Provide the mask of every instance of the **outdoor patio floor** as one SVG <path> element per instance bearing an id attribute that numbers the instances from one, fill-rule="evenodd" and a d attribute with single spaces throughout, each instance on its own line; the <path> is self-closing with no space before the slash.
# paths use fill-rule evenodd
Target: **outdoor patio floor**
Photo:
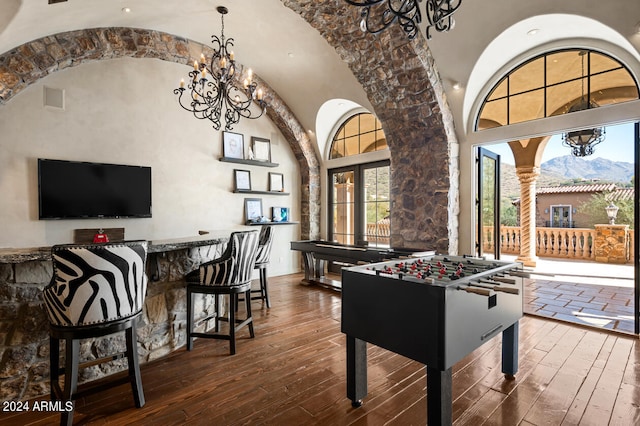
<path id="1" fill-rule="evenodd" d="M 524 312 L 602 329 L 608 329 L 628 333 L 634 333 L 634 270 L 633 265 L 616 265 L 560 259 L 539 258 L 535 268 L 524 268 L 540 274 L 525 279 Z M 502 260 L 513 260 L 516 256 L 502 256 Z"/>

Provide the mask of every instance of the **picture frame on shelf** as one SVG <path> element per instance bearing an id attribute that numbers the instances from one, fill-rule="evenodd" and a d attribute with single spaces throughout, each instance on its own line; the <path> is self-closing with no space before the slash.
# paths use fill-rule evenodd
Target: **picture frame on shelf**
<path id="1" fill-rule="evenodd" d="M 284 192 L 284 177 L 282 173 L 279 173 L 269 172 L 269 191 L 272 192 Z"/>
<path id="2" fill-rule="evenodd" d="M 246 170 L 234 169 L 234 174 L 235 190 L 244 190 L 251 191 L 251 180 L 250 171 Z"/>
<path id="3" fill-rule="evenodd" d="M 271 162 L 270 140 L 268 139 L 253 136 L 251 139 L 251 148 L 253 155 L 255 161 Z"/>
<path id="4" fill-rule="evenodd" d="M 289 208 L 285 207 L 272 207 L 272 221 L 275 222 L 288 222 L 290 221 L 289 212 Z"/>
<path id="5" fill-rule="evenodd" d="M 244 159 L 244 136 L 238 133 L 223 131 L 223 156 L 227 158 Z"/>
<path id="6" fill-rule="evenodd" d="M 245 223 L 256 222 L 260 222 L 263 216 L 262 199 L 260 198 L 245 198 Z"/>

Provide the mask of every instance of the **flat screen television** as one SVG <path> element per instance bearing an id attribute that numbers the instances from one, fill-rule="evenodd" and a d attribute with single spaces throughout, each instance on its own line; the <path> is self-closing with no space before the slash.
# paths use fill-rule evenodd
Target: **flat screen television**
<path id="1" fill-rule="evenodd" d="M 46 159 L 38 159 L 39 205 L 39 219 L 113 218 L 140 218 L 151 217 L 152 198 L 151 193 L 151 167 L 149 167 Z"/>

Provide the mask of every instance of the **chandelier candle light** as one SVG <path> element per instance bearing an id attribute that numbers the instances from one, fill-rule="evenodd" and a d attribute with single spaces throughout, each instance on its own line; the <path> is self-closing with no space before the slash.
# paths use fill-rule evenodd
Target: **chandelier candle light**
<path id="1" fill-rule="evenodd" d="M 248 69 L 241 88 L 236 82 L 236 65 L 233 51 L 229 50 L 233 45 L 233 38 L 225 39 L 224 32 L 224 16 L 228 11 L 227 7 L 220 6 L 216 9 L 221 15 L 222 28 L 220 38 L 212 34 L 213 54 L 208 65 L 205 55 L 201 54 L 199 61 L 194 61 L 193 70 L 188 73 L 188 85 L 183 78 L 178 89 L 174 89 L 174 94 L 178 95 L 179 104 L 184 109 L 193 113 L 197 119 L 209 119 L 213 124 L 214 130 L 219 130 L 221 126 L 221 121 L 224 116 L 226 130 L 232 130 L 234 125 L 239 122 L 240 118 L 256 119 L 262 116 L 266 108 L 263 92 L 253 80 L 252 70 Z M 258 104 L 261 110 L 251 109 L 254 101 Z"/>
<path id="2" fill-rule="evenodd" d="M 418 32 L 418 25 L 422 20 L 422 15 L 419 6 L 422 0 L 345 0 L 348 4 L 362 8 L 360 27 L 363 32 L 378 33 L 384 30 L 397 20 L 400 25 L 407 34 L 409 39 L 415 38 Z M 426 14 L 429 25 L 426 30 L 426 38 L 431 39 L 430 28 L 434 28 L 440 32 L 445 32 L 454 28 L 455 22 L 453 15 L 461 5 L 462 0 L 426 0 Z M 385 9 L 380 13 L 371 14 L 372 6 L 375 11 Z M 377 19 L 378 23 L 372 22 Z"/>

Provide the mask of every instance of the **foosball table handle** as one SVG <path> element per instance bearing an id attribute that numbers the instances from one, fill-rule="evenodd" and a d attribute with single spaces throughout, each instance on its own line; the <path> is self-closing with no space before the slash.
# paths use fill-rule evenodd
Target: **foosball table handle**
<path id="1" fill-rule="evenodd" d="M 481 295 L 488 297 L 491 296 L 491 292 L 492 290 L 482 288 L 466 287 L 458 287 L 459 290 L 463 290 L 469 293 L 473 293 Z"/>

